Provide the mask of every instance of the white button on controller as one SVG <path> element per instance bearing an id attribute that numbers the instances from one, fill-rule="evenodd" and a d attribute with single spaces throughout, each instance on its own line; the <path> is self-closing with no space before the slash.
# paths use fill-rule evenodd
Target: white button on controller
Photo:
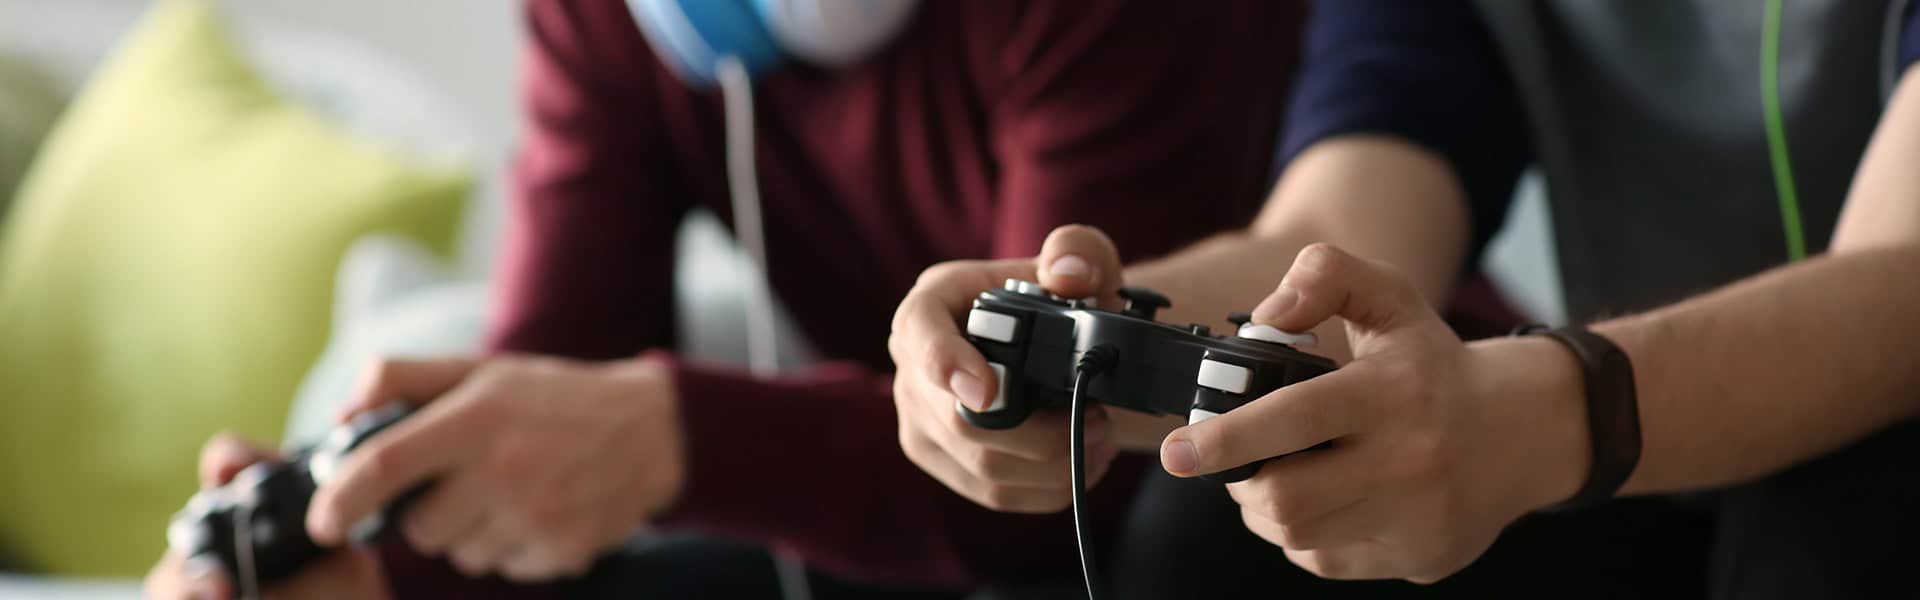
<path id="1" fill-rule="evenodd" d="M 1226 392 L 1238 394 L 1245 392 L 1249 384 L 1252 373 L 1248 368 L 1212 360 L 1203 360 L 1200 365 L 1196 383 L 1202 386 Z"/>
<path id="2" fill-rule="evenodd" d="M 1241 326 L 1236 333 L 1239 338 L 1300 347 L 1311 347 L 1317 345 L 1317 335 L 1311 332 L 1299 333 L 1286 332 L 1268 325 L 1248 323 Z"/>
<path id="3" fill-rule="evenodd" d="M 1015 317 L 995 312 L 979 309 L 972 309 L 967 322 L 967 334 L 1004 343 L 1013 343 L 1018 321 Z"/>
<path id="4" fill-rule="evenodd" d="M 1220 414 L 1209 410 L 1198 408 L 1190 409 L 1189 420 L 1188 425 L 1197 424 L 1212 418 L 1220 416 Z"/>
<path id="5" fill-rule="evenodd" d="M 1008 406 L 1006 401 L 1008 382 L 1006 367 L 998 363 L 989 363 L 990 367 L 994 370 L 998 384 L 995 398 L 983 412 L 994 412 L 1002 410 Z"/>

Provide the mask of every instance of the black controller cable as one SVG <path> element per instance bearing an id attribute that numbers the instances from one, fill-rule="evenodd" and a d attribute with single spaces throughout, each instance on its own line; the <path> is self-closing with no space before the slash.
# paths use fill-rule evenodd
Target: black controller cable
<path id="1" fill-rule="evenodd" d="M 1097 572 L 1093 550 L 1088 540 L 1087 511 L 1084 498 L 1087 491 L 1085 433 L 1086 412 L 1090 401 L 1086 395 L 1092 378 L 1112 368 L 1117 359 L 1117 350 L 1109 344 L 1099 344 L 1084 353 L 1076 366 L 1074 382 L 1071 395 L 1070 450 L 1071 503 L 1077 543 L 1082 565 L 1088 600 L 1096 600 L 1100 597 L 1096 590 Z"/>
<path id="2" fill-rule="evenodd" d="M 255 502 L 250 501 L 235 507 L 235 524 L 233 529 L 237 575 L 238 600 L 261 600 L 258 580 L 256 551 L 254 541 Z"/>

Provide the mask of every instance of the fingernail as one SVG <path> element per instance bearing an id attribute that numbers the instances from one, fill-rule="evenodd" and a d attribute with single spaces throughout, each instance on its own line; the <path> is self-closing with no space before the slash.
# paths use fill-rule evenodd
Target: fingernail
<path id="1" fill-rule="evenodd" d="M 325 510 L 311 510 L 307 516 L 306 525 L 310 536 L 319 542 L 321 538 L 333 540 L 334 523 L 330 513 Z"/>
<path id="2" fill-rule="evenodd" d="M 1059 257 L 1049 265 L 1049 273 L 1056 276 L 1090 279 L 1093 269 L 1090 263 L 1080 256 L 1070 254 Z"/>
<path id="3" fill-rule="evenodd" d="M 1197 468 L 1198 462 L 1197 452 L 1193 444 L 1186 440 L 1172 440 L 1165 445 L 1162 452 L 1163 467 L 1171 474 L 1182 475 L 1191 473 Z"/>
<path id="4" fill-rule="evenodd" d="M 949 383 L 950 391 L 960 398 L 963 404 L 976 411 L 984 411 L 991 400 L 985 396 L 985 386 L 978 378 L 963 370 L 956 370 L 950 377 Z"/>
<path id="5" fill-rule="evenodd" d="M 1283 284 L 1272 294 L 1263 300 L 1253 311 L 1257 320 L 1274 319 L 1283 317 L 1299 302 L 1300 294 L 1292 288 Z"/>

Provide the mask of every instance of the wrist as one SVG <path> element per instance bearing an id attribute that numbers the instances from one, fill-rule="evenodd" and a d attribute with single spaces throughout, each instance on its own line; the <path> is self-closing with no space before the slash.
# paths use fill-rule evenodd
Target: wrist
<path id="1" fill-rule="evenodd" d="M 600 374 L 612 387 L 615 401 L 634 408 L 628 413 L 636 418 L 635 427 L 641 443 L 631 446 L 636 452 L 626 463 L 646 471 L 647 492 L 643 501 L 647 516 L 658 515 L 673 506 L 684 490 L 688 476 L 687 446 L 680 399 L 672 365 L 651 355 L 633 360 L 613 361 L 602 365 Z"/>
<path id="2" fill-rule="evenodd" d="M 1578 358 L 1558 342 L 1537 335 L 1487 340 L 1470 345 L 1482 359 L 1483 382 L 1481 396 L 1508 409 L 1516 438 L 1509 447 L 1511 458 L 1519 463 L 1510 471 L 1517 478 L 1515 493 L 1527 512 L 1548 508 L 1565 502 L 1581 490 L 1590 471 L 1592 453 L 1582 369 Z"/>

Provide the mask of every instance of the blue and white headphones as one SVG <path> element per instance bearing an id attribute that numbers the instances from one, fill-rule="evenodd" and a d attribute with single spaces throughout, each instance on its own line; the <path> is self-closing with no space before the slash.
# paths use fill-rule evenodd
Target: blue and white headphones
<path id="1" fill-rule="evenodd" d="M 908 21 L 919 0 L 628 0 L 629 7 L 647 41 L 661 60 L 687 83 L 705 88 L 717 84 L 719 63 L 726 57 L 736 58 L 752 73 L 762 72 L 787 57 L 823 67 L 839 67 L 855 62 L 889 41 Z"/>

